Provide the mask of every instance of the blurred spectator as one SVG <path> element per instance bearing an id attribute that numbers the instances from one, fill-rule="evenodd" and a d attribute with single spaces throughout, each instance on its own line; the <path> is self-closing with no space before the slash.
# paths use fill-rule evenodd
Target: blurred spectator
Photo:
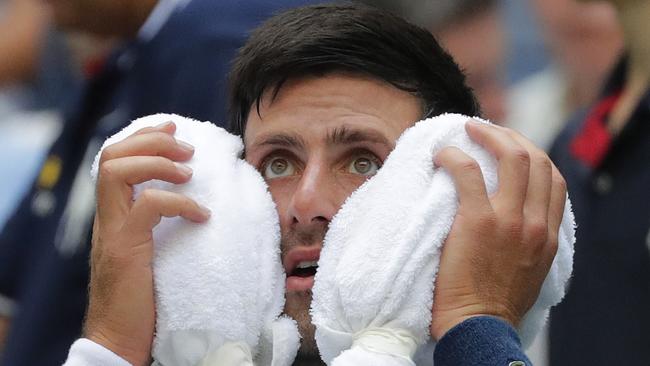
<path id="1" fill-rule="evenodd" d="M 531 4 L 531 0 L 500 0 L 500 4 L 503 14 L 504 25 L 506 29 L 508 46 L 506 67 L 507 81 L 509 86 L 532 74 L 541 70 L 549 64 L 549 57 L 542 41 L 539 27 L 534 18 Z"/>
<path id="2" fill-rule="evenodd" d="M 542 148 L 547 150 L 570 116 L 576 111 L 589 105 L 597 95 L 598 87 L 619 56 L 623 46 L 622 33 L 614 8 L 611 4 L 601 2 L 589 3 L 579 3 L 574 0 L 532 0 L 533 9 L 542 29 L 544 39 L 552 57 L 552 63 L 543 70 L 515 84 L 509 94 L 508 126 L 521 132 Z"/>
<path id="3" fill-rule="evenodd" d="M 618 58 L 623 47 L 623 38 L 614 7 L 608 3 L 579 3 L 574 0 L 532 0 L 531 4 L 542 30 L 545 42 L 552 58 L 552 63 L 542 70 L 528 77 L 514 85 L 509 92 L 509 105 L 507 125 L 519 131 L 542 148 L 548 150 L 553 141 L 573 113 L 588 106 L 596 97 L 601 83 Z M 533 364 L 541 366 L 548 365 L 548 336 L 546 328 L 529 349 L 528 353 Z"/>
<path id="4" fill-rule="evenodd" d="M 506 41 L 498 4 L 498 0 L 444 0 L 426 1 L 416 0 L 400 1 L 378 0 L 364 0 L 363 2 L 395 12 L 415 24 L 431 30 L 440 42 L 454 58 L 467 75 L 467 83 L 474 91 L 479 101 L 484 117 L 496 122 L 503 122 L 505 118 L 505 59 Z M 476 47 L 479 40 L 481 47 Z"/>
<path id="5" fill-rule="evenodd" d="M 0 60 L 0 85 L 5 85 L 13 83 L 19 83 L 32 78 L 35 72 L 37 56 L 42 42 L 41 35 L 45 33 L 48 18 L 46 7 L 34 1 L 24 0 L 5 0 L 0 3 L 0 55 L 4 55 Z"/>
<path id="6" fill-rule="evenodd" d="M 577 116 L 565 129 L 554 144 L 550 154 L 567 181 L 578 225 L 573 278 L 567 295 L 563 302 L 552 311 L 550 331 L 550 364 L 555 366 L 570 365 L 650 365 L 650 344 L 648 334 L 650 327 L 650 85 L 650 43 L 647 38 L 650 31 L 650 0 L 609 0 L 616 6 L 624 34 L 626 52 L 609 77 L 595 103 Z M 591 61 L 583 58 L 583 64 Z"/>
<path id="7" fill-rule="evenodd" d="M 45 149 L 56 135 L 60 127 L 59 109 L 63 102 L 59 92 L 55 90 L 57 85 L 65 86 L 69 90 L 74 89 L 74 78 L 68 66 L 63 45 L 59 38 L 54 34 L 49 32 L 47 7 L 36 0 L 10 0 L 0 2 L 0 173 L 0 229 L 28 187 L 43 156 Z M 0 317 L 0 355 L 8 325 L 6 319 Z M 0 297 L 0 314 L 9 313 L 12 308 L 12 303 Z"/>
<path id="8" fill-rule="evenodd" d="M 62 37 L 50 28 L 48 8 L 38 0 L 3 0 L 0 21 L 0 173 L 0 224 L 0 228 L 28 188 L 48 146 L 59 131 L 60 127 L 62 106 L 70 100 L 79 83 Z"/>
<path id="9" fill-rule="evenodd" d="M 480 103 L 484 117 L 496 123 L 503 123 L 506 116 L 506 91 L 505 76 L 506 36 L 497 0 L 453 0 L 454 7 L 449 9 L 449 14 L 445 17 L 438 17 L 437 21 L 429 26 L 442 44 L 451 54 L 467 75 L 467 83 L 474 91 Z"/>
<path id="10" fill-rule="evenodd" d="M 248 31 L 279 8 L 307 4 L 306 0 L 261 1 L 207 0 L 61 0 L 50 2 L 56 22 L 62 27 L 120 39 L 124 42 L 105 63 L 101 70 L 87 85 L 82 95 L 65 116 L 63 130 L 51 149 L 31 190 L 26 196 L 0 236 L 0 303 L 14 302 L 14 314 L 6 313 L 0 325 L 11 316 L 10 329 L 0 364 L 4 366 L 21 365 L 52 365 L 61 364 L 71 343 L 80 336 L 87 295 L 89 242 L 94 204 L 94 188 L 89 176 L 89 167 L 103 140 L 137 117 L 158 112 L 176 113 L 202 120 L 225 121 L 226 74 L 231 58 L 245 39 Z"/>

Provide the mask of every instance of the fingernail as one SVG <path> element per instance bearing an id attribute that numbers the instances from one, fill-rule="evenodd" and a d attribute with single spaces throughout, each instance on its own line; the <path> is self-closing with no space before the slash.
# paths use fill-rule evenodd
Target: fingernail
<path id="1" fill-rule="evenodd" d="M 176 168 L 186 175 L 189 176 L 190 176 L 193 174 L 193 170 L 189 167 L 186 165 L 180 163 L 174 162 Z"/>
<path id="2" fill-rule="evenodd" d="M 169 127 L 168 126 L 173 124 L 173 122 L 171 121 L 166 121 L 168 122 L 164 122 L 155 126 L 155 128 L 159 128 L 161 129 L 165 127 Z"/>
<path id="3" fill-rule="evenodd" d="M 211 215 L 211 211 L 208 207 L 199 204 L 199 207 L 202 212 L 206 218 L 209 218 Z"/>
<path id="4" fill-rule="evenodd" d="M 467 123 L 474 126 L 480 126 L 483 124 L 475 120 L 472 119 L 467 122 Z"/>
<path id="5" fill-rule="evenodd" d="M 177 144 L 183 149 L 187 151 L 194 151 L 194 146 L 190 144 L 183 141 L 177 140 Z"/>
<path id="6" fill-rule="evenodd" d="M 434 169 L 440 167 L 439 161 L 437 156 L 436 156 L 433 161 Z"/>

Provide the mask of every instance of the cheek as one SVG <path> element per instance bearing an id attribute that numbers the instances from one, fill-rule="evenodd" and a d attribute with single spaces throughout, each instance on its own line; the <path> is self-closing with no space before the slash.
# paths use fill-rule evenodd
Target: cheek
<path id="1" fill-rule="evenodd" d="M 280 218 L 280 224 L 284 227 L 285 223 L 284 223 L 291 200 L 294 193 L 296 184 L 293 180 L 277 180 L 267 181 L 268 186 L 273 200 L 276 206 L 277 211 Z"/>
<path id="2" fill-rule="evenodd" d="M 337 182 L 339 186 L 340 194 L 342 197 L 342 201 L 339 203 L 341 204 L 356 190 L 367 181 L 372 177 L 355 174 L 340 174 L 337 178 Z"/>

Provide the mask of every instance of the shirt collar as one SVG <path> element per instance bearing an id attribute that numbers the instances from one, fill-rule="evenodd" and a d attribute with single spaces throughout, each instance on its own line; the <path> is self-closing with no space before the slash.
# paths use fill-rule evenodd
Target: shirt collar
<path id="1" fill-rule="evenodd" d="M 191 0 L 159 0 L 147 19 L 140 29 L 137 36 L 138 40 L 142 42 L 147 42 L 154 38 L 167 21 L 173 12 L 186 6 Z"/>

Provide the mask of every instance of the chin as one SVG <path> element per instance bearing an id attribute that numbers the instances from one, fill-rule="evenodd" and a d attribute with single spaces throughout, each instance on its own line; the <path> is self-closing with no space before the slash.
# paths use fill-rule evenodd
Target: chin
<path id="1" fill-rule="evenodd" d="M 320 358 L 314 336 L 315 328 L 311 321 L 310 311 L 309 313 L 312 296 L 311 290 L 309 290 L 298 292 L 290 292 L 286 294 L 284 313 L 292 318 L 297 322 L 299 331 L 301 336 L 301 345 L 298 354 L 298 359 L 303 360 L 320 360 Z"/>

